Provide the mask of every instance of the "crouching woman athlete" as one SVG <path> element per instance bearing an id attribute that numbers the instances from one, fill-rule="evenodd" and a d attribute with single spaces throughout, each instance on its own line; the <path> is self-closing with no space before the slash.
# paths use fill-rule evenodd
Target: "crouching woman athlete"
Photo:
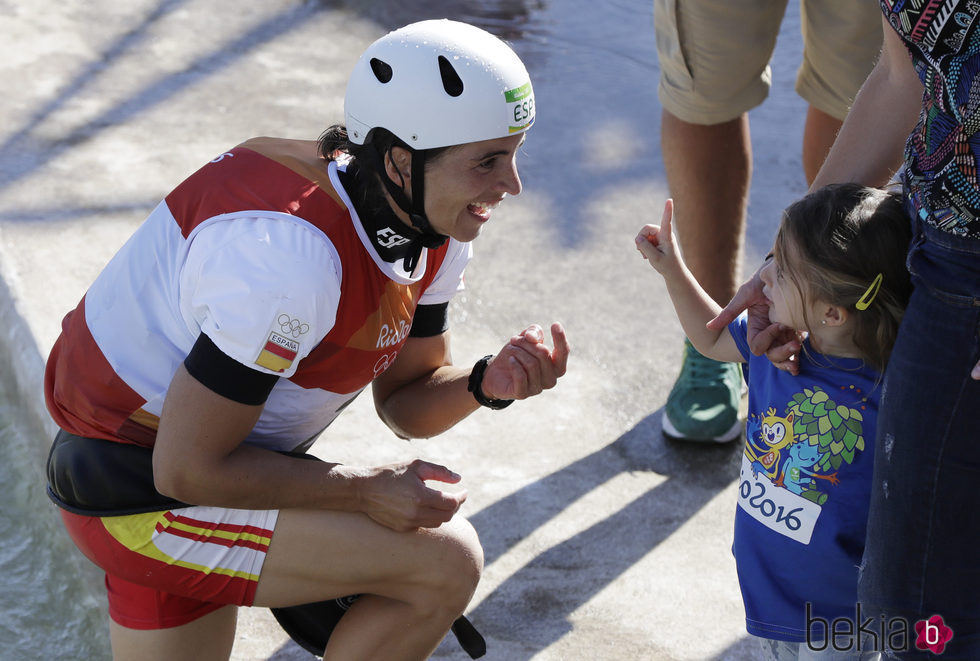
<path id="1" fill-rule="evenodd" d="M 551 326 L 553 350 L 537 325 L 526 329 L 472 368 L 451 365 L 447 303 L 460 288 L 471 245 L 505 196 L 521 192 L 515 157 L 534 118 L 531 80 L 516 54 L 496 37 L 469 25 L 443 20 L 411 24 L 372 43 L 355 67 L 345 95 L 345 126 L 334 125 L 317 142 L 255 138 L 213 159 L 170 193 L 115 256 L 68 317 L 47 364 L 45 391 L 50 412 L 61 429 L 48 460 L 49 489 L 78 548 L 105 571 L 115 659 L 227 659 L 233 644 L 237 605 L 283 607 L 360 594 L 335 628 L 324 653 L 325 659 L 426 659 L 467 605 L 481 576 L 483 552 L 472 526 L 455 514 L 466 496 L 430 488 L 424 481 L 455 483 L 461 478 L 445 467 L 422 461 L 364 468 L 302 458 L 318 433 L 369 383 L 380 418 L 401 437 L 428 437 L 444 431 L 481 406 L 495 409 L 553 387 L 566 368 L 569 347 L 560 324 Z"/>

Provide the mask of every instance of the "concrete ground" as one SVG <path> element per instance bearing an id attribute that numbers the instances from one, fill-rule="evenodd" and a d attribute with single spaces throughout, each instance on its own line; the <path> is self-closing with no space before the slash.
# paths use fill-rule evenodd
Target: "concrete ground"
<path id="1" fill-rule="evenodd" d="M 521 158 L 525 192 L 503 205 L 478 241 L 465 292 L 451 307 L 455 360 L 465 365 L 494 350 L 529 323 L 563 322 L 574 347 L 568 373 L 557 389 L 501 412 L 481 410 L 439 438 L 405 444 L 376 420 L 368 397 L 358 400 L 316 443 L 315 454 L 344 462 L 377 463 L 419 455 L 459 471 L 469 495 L 463 513 L 473 521 L 486 547 L 486 573 L 467 614 L 488 640 L 487 660 L 741 660 L 755 657 L 748 638 L 730 549 L 739 445 L 705 447 L 666 442 L 659 431 L 662 406 L 679 366 L 682 336 L 659 278 L 636 253 L 631 239 L 641 224 L 658 220 L 666 192 L 657 138 L 659 127 L 651 3 L 523 0 L 431 0 L 419 3 L 292 0 L 154 0 L 20 3 L 0 0 L 3 97 L 0 109 L 0 306 L 3 371 L 15 381 L 15 395 L 36 437 L 36 466 L 41 466 L 52 430 L 40 397 L 42 363 L 59 331 L 61 318 L 77 301 L 98 271 L 165 193 L 205 162 L 252 135 L 316 138 L 326 126 L 341 119 L 345 78 L 365 45 L 396 25 L 437 15 L 471 21 L 511 40 L 531 71 L 537 93 L 538 119 Z M 771 211 L 803 190 L 792 110 L 768 127 L 773 136 L 756 169 L 775 174 L 765 184 L 782 191 L 752 200 L 756 217 L 745 253 L 750 261 L 763 254 L 776 222 Z M 310 658 L 280 631 L 267 611 L 243 609 L 233 660 L 281 660 Z M 99 574 L 72 550 L 61 559 L 81 579 L 74 599 L 93 604 L 78 646 L 109 657 Z M 467 658 L 450 638 L 433 658 Z"/>

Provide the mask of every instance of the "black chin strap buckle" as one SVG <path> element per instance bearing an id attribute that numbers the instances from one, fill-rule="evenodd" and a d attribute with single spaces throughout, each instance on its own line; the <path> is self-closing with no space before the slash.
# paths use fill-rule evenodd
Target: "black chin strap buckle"
<path id="1" fill-rule="evenodd" d="M 403 262 L 403 268 L 408 273 L 412 273 L 415 269 L 421 256 L 423 248 L 430 249 L 440 248 L 446 241 L 448 237 L 434 232 L 426 219 L 422 217 L 413 214 L 409 217 L 415 228 L 419 230 L 419 234 L 417 239 L 415 249 L 405 255 Z"/>
<path id="2" fill-rule="evenodd" d="M 421 242 L 424 247 L 432 249 L 441 247 L 449 237 L 438 233 L 434 230 L 426 217 L 414 213 L 409 215 L 412 223 L 420 232 L 421 236 Z"/>

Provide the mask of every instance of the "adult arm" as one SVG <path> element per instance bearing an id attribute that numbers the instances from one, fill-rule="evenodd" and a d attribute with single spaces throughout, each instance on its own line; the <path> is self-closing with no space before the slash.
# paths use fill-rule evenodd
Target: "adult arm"
<path id="1" fill-rule="evenodd" d="M 923 88 L 906 47 L 899 36 L 883 17 L 883 47 L 878 62 L 860 90 L 825 161 L 811 187 L 814 190 L 830 183 L 855 182 L 877 187 L 885 185 L 902 164 L 905 143 L 917 120 L 922 107 Z"/>
<path id="2" fill-rule="evenodd" d="M 394 363 L 374 381 L 372 386 L 376 408 L 380 417 L 395 433 L 404 438 L 420 438 L 431 437 L 448 429 L 480 407 L 467 387 L 472 367 L 453 366 L 450 348 L 450 332 L 429 337 L 409 337 Z M 482 383 L 482 391 L 490 399 L 526 399 L 554 387 L 566 370 L 569 347 L 562 325 L 556 323 L 551 326 L 554 349 L 549 349 L 545 343 L 543 330 L 535 324 L 512 337 L 488 364 Z"/>
<path id="3" fill-rule="evenodd" d="M 309 508 L 360 512 L 395 530 L 435 526 L 450 519 L 465 498 L 465 494 L 444 494 L 425 485 L 427 479 L 455 482 L 460 478 L 444 467 L 417 460 L 385 466 L 349 466 L 294 458 L 244 443 L 262 412 L 261 399 L 239 398 L 227 384 L 237 382 L 236 370 L 258 370 L 288 378 L 334 323 L 340 292 L 340 261 L 330 241 L 305 225 L 259 215 L 207 226 L 196 235 L 180 272 L 181 311 L 193 318 L 214 347 L 211 358 L 219 351 L 227 358 L 199 365 L 192 354 L 175 372 L 164 403 L 154 451 L 154 477 L 158 490 L 187 503 L 238 508 Z M 253 358 L 270 342 L 270 329 L 296 353 L 273 366 Z M 289 283 L 289 293 L 283 292 L 283 283 Z"/>
<path id="4" fill-rule="evenodd" d="M 450 519 L 465 499 L 465 494 L 447 494 L 424 486 L 425 479 L 456 481 L 460 478 L 444 467 L 419 461 L 376 467 L 360 467 L 304 460 L 242 443 L 258 419 L 263 407 L 239 403 L 215 393 L 196 379 L 181 365 L 173 378 L 165 400 L 153 455 L 154 478 L 157 489 L 164 494 L 192 504 L 248 509 L 285 508 L 308 508 L 363 512 L 383 525 L 398 530 L 437 526 Z"/>

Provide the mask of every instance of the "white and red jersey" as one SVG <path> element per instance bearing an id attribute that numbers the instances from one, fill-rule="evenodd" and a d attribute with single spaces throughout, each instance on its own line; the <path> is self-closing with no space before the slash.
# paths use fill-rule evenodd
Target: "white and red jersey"
<path id="1" fill-rule="evenodd" d="M 75 309 L 64 318 L 62 333 L 48 358 L 44 390 L 49 410 L 59 426 L 73 434 L 152 446 L 165 394 L 175 372 L 203 331 L 223 353 L 256 370 L 281 374 L 247 442 L 278 450 L 292 450 L 324 429 L 350 400 L 391 364 L 408 337 L 416 305 L 445 303 L 462 288 L 462 272 L 471 255 L 470 246 L 451 239 L 438 249 L 425 249 L 413 274 L 380 259 L 337 176 L 338 163 L 326 163 L 316 155 L 316 142 L 255 138 L 218 157 L 181 183 L 151 214 L 105 268 Z"/>

